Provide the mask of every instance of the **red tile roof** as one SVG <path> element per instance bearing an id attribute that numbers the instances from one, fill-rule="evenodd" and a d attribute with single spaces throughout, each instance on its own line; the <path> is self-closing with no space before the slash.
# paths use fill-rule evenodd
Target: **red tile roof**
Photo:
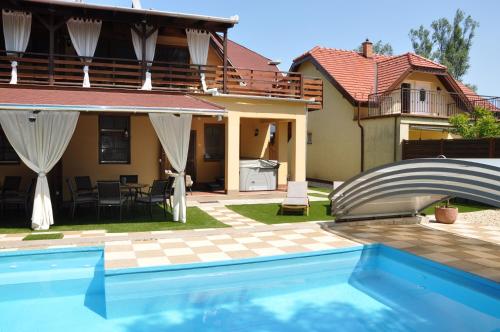
<path id="1" fill-rule="evenodd" d="M 252 69 L 256 70 L 273 71 L 275 72 L 280 71 L 276 65 L 271 65 L 268 63 L 272 60 L 254 51 L 231 40 L 228 40 L 228 58 L 233 66 L 245 69 Z"/>
<path id="2" fill-rule="evenodd" d="M 125 91 L 117 91 L 101 89 L 87 89 L 77 88 L 73 89 L 28 87 L 0 87 L 0 104 L 36 105 L 63 106 L 103 106 L 121 108 L 119 107 L 128 108 L 134 107 L 163 109 L 168 108 L 198 111 L 220 111 L 225 109 L 221 106 L 205 101 L 189 95 L 159 93 L 129 90 Z"/>
<path id="3" fill-rule="evenodd" d="M 412 53 L 407 53 L 397 56 L 389 56 L 374 54 L 372 58 L 367 58 L 357 51 L 353 51 L 321 47 L 317 46 L 295 59 L 291 71 L 296 70 L 299 64 L 309 59 L 314 60 L 345 92 L 350 99 L 356 101 L 367 102 L 369 94 L 385 91 L 392 88 L 400 80 L 404 77 L 403 75 L 413 69 L 417 69 L 445 73 L 447 67 Z"/>

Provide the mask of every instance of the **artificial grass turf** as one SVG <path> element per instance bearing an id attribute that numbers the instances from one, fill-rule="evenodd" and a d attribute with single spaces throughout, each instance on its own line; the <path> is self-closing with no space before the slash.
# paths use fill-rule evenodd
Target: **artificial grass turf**
<path id="1" fill-rule="evenodd" d="M 203 228 L 212 228 L 229 227 L 218 221 L 203 211 L 196 207 L 187 207 L 187 219 L 186 223 L 174 222 L 171 213 L 167 211 L 167 218 L 163 214 L 163 210 L 159 207 L 155 207 L 153 217 L 151 220 L 149 214 L 142 210 L 137 208 L 133 216 L 124 212 L 124 216 L 121 223 L 118 218 L 118 211 L 115 209 L 106 214 L 101 214 L 101 220 L 98 221 L 95 213 L 95 209 L 80 209 L 73 220 L 65 213 L 55 216 L 54 225 L 49 229 L 52 231 L 73 231 L 96 230 L 105 230 L 111 233 L 118 233 L 172 230 L 185 230 Z M 15 216 L 7 217 L 0 224 L 0 233 L 22 233 L 31 231 L 24 217 Z"/>
<path id="2" fill-rule="evenodd" d="M 23 238 L 23 241 L 44 240 L 62 239 L 65 236 L 61 233 L 57 233 L 39 234 L 33 233 L 28 235 Z"/>
<path id="3" fill-rule="evenodd" d="M 311 186 L 308 187 L 308 188 L 315 191 L 323 192 L 327 194 L 330 194 L 333 190 L 333 188 L 327 187 Z"/>
<path id="4" fill-rule="evenodd" d="M 335 218 L 330 214 L 330 201 L 319 201 L 315 202 L 311 202 L 311 204 L 308 216 L 303 215 L 299 212 L 295 213 L 287 211 L 285 215 L 281 215 L 280 212 L 281 204 L 262 204 L 240 205 L 231 205 L 226 207 L 237 213 L 260 222 L 268 224 L 273 224 L 297 222 L 311 221 L 332 220 Z"/>

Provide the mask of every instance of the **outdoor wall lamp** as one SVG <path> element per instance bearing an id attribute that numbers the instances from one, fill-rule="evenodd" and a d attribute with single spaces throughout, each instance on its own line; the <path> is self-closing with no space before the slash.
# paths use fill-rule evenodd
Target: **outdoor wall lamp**
<path id="1" fill-rule="evenodd" d="M 29 122 L 33 123 L 36 122 L 37 117 L 40 112 L 39 110 L 36 110 L 28 113 L 28 118 Z"/>
<path id="2" fill-rule="evenodd" d="M 223 118 L 222 115 L 217 115 L 217 121 L 220 122 L 224 119 Z"/>
<path id="3" fill-rule="evenodd" d="M 256 137 L 259 135 L 259 130 L 260 129 L 256 128 L 254 134 L 255 138 Z"/>

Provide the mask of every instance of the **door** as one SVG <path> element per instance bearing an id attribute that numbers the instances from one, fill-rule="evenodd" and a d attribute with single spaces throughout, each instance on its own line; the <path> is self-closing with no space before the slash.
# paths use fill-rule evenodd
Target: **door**
<path id="1" fill-rule="evenodd" d="M 191 176 L 191 177 L 195 182 L 196 180 L 196 132 L 195 130 L 191 130 L 190 137 L 188 155 L 186 167 L 186 174 Z"/>
<path id="2" fill-rule="evenodd" d="M 412 94 L 412 100 L 413 98 L 412 104 L 413 108 L 410 113 L 429 114 L 430 112 L 430 94 L 431 84 L 428 82 L 416 82 L 415 89 Z"/>
<path id="3" fill-rule="evenodd" d="M 401 85 L 401 112 L 404 113 L 410 113 L 410 109 L 411 99 L 410 97 L 411 93 L 411 85 L 408 83 L 404 83 L 402 84 Z"/>

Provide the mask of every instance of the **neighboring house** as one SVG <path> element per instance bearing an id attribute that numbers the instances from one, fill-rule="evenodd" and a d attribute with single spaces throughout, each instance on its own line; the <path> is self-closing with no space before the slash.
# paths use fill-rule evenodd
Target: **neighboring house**
<path id="1" fill-rule="evenodd" d="M 164 171 L 170 168 L 148 116 L 149 112 L 166 112 L 193 115 L 186 173 L 190 175 L 200 187 L 223 177 L 226 193 L 239 192 L 239 160 L 245 158 L 276 158 L 280 163 L 278 186 L 285 187 L 288 180 L 305 180 L 306 130 L 307 110 L 320 108 L 322 85 L 320 78 L 305 78 L 302 74 L 281 72 L 271 60 L 227 39 L 227 32 L 238 22 L 238 18 L 224 18 L 62 1 L 27 0 L 2 2 L 1 7 L 5 14 L 14 11 L 27 13 L 31 21 L 26 48 L 0 51 L 0 112 L 12 109 L 27 110 L 32 112 L 57 110 L 80 111 L 78 122 L 72 138 L 60 161 L 50 174 L 49 182 L 57 192 L 66 191 L 62 184 L 64 179 L 88 174 L 94 180 L 116 180 L 120 174 L 138 174 L 140 183 L 151 183 L 154 179 L 165 176 Z M 79 22 L 101 22 L 95 53 L 80 49 L 77 53 L 66 23 L 72 19 Z M 23 175 L 25 184 L 33 174 L 19 159 L 0 128 L 0 180 L 6 175 Z M 195 37 L 209 33 L 208 51 L 199 41 L 189 42 L 187 29 L 197 29 Z M 11 84 L 11 64 L 17 62 L 17 84 Z M 82 88 L 84 64 L 90 80 L 90 87 Z M 198 53 L 208 52 L 208 60 L 192 60 L 201 54 L 190 54 L 191 47 Z M 5 31 L 0 36 L 0 45 L 5 45 Z M 78 32 L 85 35 L 92 28 Z M 11 24 L 4 19 L 3 26 Z"/>
<path id="2" fill-rule="evenodd" d="M 471 90 L 451 77 L 445 66 L 411 53 L 394 56 L 373 54 L 372 43 L 367 40 L 362 45 L 362 52 L 316 47 L 295 59 L 290 70 L 300 72 L 306 75 L 321 76 L 324 83 L 324 93 L 323 110 L 309 113 L 308 119 L 307 178 L 331 181 L 344 181 L 360 172 L 382 164 L 393 162 L 401 159 L 403 140 L 435 139 L 446 139 L 453 138 L 448 121 L 449 116 L 472 109 L 476 104 L 491 108 L 490 100 L 495 101 L 497 106 L 499 100 L 478 96 Z"/>

